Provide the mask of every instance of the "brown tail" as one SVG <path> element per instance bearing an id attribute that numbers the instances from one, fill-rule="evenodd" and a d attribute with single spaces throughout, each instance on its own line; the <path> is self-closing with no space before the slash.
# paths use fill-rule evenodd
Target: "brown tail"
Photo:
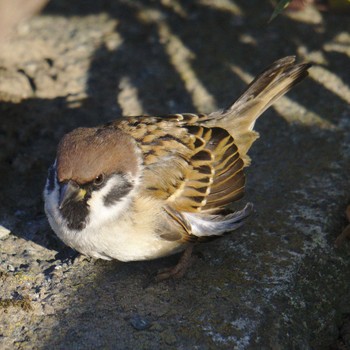
<path id="1" fill-rule="evenodd" d="M 209 120 L 205 123 L 210 126 L 221 126 L 228 130 L 232 135 L 246 167 L 250 164 L 250 159 L 247 153 L 253 143 L 260 135 L 253 130 L 256 119 L 280 97 L 290 90 L 294 86 L 306 77 L 311 64 L 307 63 L 301 64 L 295 64 L 295 56 L 289 56 L 276 61 L 253 80 L 245 91 L 237 101 L 231 106 L 224 110 L 215 112 L 209 115 Z"/>

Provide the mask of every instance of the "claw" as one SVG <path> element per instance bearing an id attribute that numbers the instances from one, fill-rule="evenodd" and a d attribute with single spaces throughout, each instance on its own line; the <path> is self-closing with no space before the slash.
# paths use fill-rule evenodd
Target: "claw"
<path id="1" fill-rule="evenodd" d="M 178 263 L 173 267 L 160 270 L 154 279 L 156 283 L 157 282 L 163 281 L 170 278 L 177 279 L 183 277 L 187 270 L 190 266 L 192 262 L 192 253 L 194 244 L 190 244 L 183 253 Z"/>

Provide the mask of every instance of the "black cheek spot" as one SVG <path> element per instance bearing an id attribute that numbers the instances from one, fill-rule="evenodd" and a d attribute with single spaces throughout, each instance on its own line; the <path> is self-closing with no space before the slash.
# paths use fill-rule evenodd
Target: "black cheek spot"
<path id="1" fill-rule="evenodd" d="M 105 206 L 110 206 L 121 200 L 124 197 L 130 192 L 132 188 L 132 184 L 129 181 L 125 180 L 122 184 L 119 184 L 112 188 L 108 194 L 106 194 L 104 198 L 104 202 Z"/>

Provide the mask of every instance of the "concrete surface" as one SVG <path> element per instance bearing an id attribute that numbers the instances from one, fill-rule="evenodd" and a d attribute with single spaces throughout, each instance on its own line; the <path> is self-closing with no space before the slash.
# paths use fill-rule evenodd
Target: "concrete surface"
<path id="1" fill-rule="evenodd" d="M 349 201 L 350 141 L 350 51 L 349 16 L 330 13 L 321 13 L 309 8 L 302 12 L 286 14 L 267 24 L 272 11 L 268 1 L 235 0 L 73 1 L 50 2 L 41 15 L 19 25 L 11 40 L 0 49 L 0 349 L 330 349 L 343 349 L 350 345 L 349 333 L 350 293 L 349 242 L 335 250 L 333 242 L 347 224 L 344 212 Z M 250 152 L 253 162 L 247 171 L 248 179 L 245 201 L 253 202 L 256 210 L 243 229 L 214 242 L 196 247 L 198 259 L 182 280 L 147 285 L 150 275 L 159 269 L 176 263 L 178 256 L 150 262 L 124 263 L 74 259 L 74 253 L 56 239 L 45 218 L 41 194 L 48 167 L 54 158 L 56 145 L 63 134 L 77 126 L 100 124 L 124 114 L 187 112 L 208 112 L 231 103 L 245 87 L 247 81 L 276 59 L 291 54 L 314 63 L 310 77 L 298 86 L 257 122 L 257 130 L 262 134 Z"/>

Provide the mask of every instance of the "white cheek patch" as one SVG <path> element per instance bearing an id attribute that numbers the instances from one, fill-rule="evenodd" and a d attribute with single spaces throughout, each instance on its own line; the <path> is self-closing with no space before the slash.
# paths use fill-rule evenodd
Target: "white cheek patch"
<path id="1" fill-rule="evenodd" d="M 116 175 L 111 177 L 107 182 L 105 186 L 99 190 L 93 191 L 90 198 L 87 202 L 90 208 L 90 219 L 89 221 L 91 226 L 99 226 L 103 223 L 114 220 L 126 210 L 131 202 L 130 187 L 125 190 L 126 182 L 120 175 Z M 105 199 L 108 198 L 112 195 L 111 194 L 115 194 L 113 195 L 114 200 L 109 201 Z"/>

